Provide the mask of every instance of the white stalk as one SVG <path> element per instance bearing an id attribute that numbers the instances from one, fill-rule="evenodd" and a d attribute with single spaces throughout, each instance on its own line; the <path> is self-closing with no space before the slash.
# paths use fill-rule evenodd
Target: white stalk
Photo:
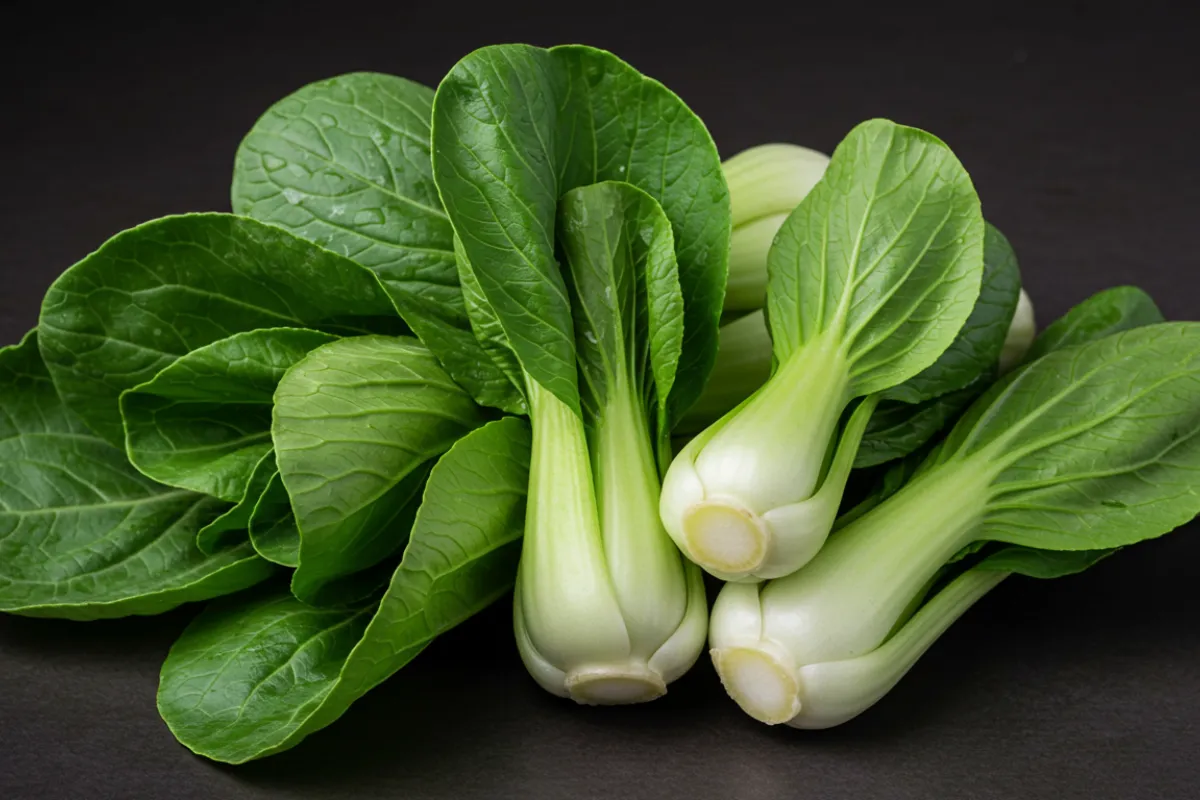
<path id="1" fill-rule="evenodd" d="M 803 565 L 820 549 L 831 528 L 854 456 L 876 401 L 869 397 L 856 411 L 838 443 L 833 437 L 848 400 L 849 376 L 842 353 L 827 340 L 813 340 L 789 359 L 777 375 L 740 406 L 688 444 L 672 463 L 665 478 L 660 511 L 666 530 L 686 555 L 716 577 L 726 580 L 763 580 L 788 574 Z M 830 442 L 836 442 L 832 462 L 828 462 Z"/>
<path id="2" fill-rule="evenodd" d="M 707 609 L 702 578 L 694 565 L 686 565 L 661 526 L 657 513 L 658 481 L 643 411 L 626 385 L 618 382 L 588 441 L 581 418 L 548 391 L 529 380 L 533 443 L 526 530 L 514 601 L 514 625 L 519 650 L 530 673 L 547 691 L 588 704 L 640 703 L 665 694 L 668 685 L 694 664 L 704 647 Z"/>
<path id="3" fill-rule="evenodd" d="M 920 612 L 889 638 L 897 623 L 943 564 L 971 539 L 986 501 L 989 476 L 965 462 L 918 477 L 891 499 L 839 531 L 805 568 L 762 586 L 730 584 L 723 588 L 713 609 L 710 625 L 710 654 L 728 692 L 750 715 L 769 724 L 787 723 L 803 727 L 821 727 L 843 721 L 867 708 L 900 678 L 924 648 L 881 650 L 885 642 L 910 642 L 923 631 L 930 614 Z M 857 675 L 862 682 L 836 680 L 839 675 Z"/>
<path id="4" fill-rule="evenodd" d="M 1018 303 L 1001 351 L 999 367 L 1002 374 L 1008 372 L 1022 361 L 1036 338 L 1036 324 L 1034 310 L 1031 300 L 1023 288 L 1020 292 Z"/>
<path id="5" fill-rule="evenodd" d="M 807 195 L 822 177 L 830 161 L 830 157 L 817 151 L 791 144 L 773 143 L 750 148 L 724 161 L 722 167 L 730 193 L 733 226 L 725 307 L 727 311 L 744 311 L 760 309 L 765 303 L 767 277 L 767 254 L 775 235 L 788 215 Z"/>
<path id="6" fill-rule="evenodd" d="M 772 347 L 764 313 L 760 308 L 720 327 L 719 347 L 713 370 L 703 392 L 673 431 L 678 435 L 694 434 L 706 428 L 744 400 L 768 380 L 772 366 Z"/>

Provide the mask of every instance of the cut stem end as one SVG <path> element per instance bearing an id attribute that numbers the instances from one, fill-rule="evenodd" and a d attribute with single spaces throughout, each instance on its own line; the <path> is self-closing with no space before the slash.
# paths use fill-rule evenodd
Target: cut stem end
<path id="1" fill-rule="evenodd" d="M 728 576 L 744 576 L 757 570 L 766 559 L 770 542 L 768 533 L 762 521 L 752 512 L 718 501 L 704 501 L 691 506 L 685 513 L 682 521 L 683 533 L 691 559 L 708 571 Z"/>
<path id="2" fill-rule="evenodd" d="M 711 650 L 711 657 L 725 690 L 748 715 L 768 725 L 783 724 L 797 716 L 801 709 L 798 682 L 792 670 L 773 655 L 762 650 L 748 647 L 729 647 Z"/>
<path id="3" fill-rule="evenodd" d="M 591 667 L 574 670 L 566 675 L 565 687 L 570 697 L 578 703 L 586 705 L 620 705 L 647 702 L 666 694 L 666 685 L 662 678 L 648 668 L 640 668 L 630 665 L 618 666 Z"/>

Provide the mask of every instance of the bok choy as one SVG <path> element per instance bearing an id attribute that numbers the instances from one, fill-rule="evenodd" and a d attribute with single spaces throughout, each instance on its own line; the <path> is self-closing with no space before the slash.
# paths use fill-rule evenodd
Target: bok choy
<path id="1" fill-rule="evenodd" d="M 715 576 L 726 580 L 761 580 L 790 573 L 811 559 L 825 542 L 872 412 L 888 390 L 907 400 L 921 400 L 925 381 L 910 384 L 951 346 L 977 303 L 983 271 L 985 227 L 978 198 L 965 170 L 947 146 L 928 133 L 878 119 L 856 127 L 837 148 L 824 177 L 785 221 L 769 253 L 768 315 L 776 371 L 749 399 L 692 440 L 674 460 L 665 478 L 660 508 L 665 527 L 682 551 Z M 849 419 L 841 426 L 844 412 L 857 400 Z"/>
<path id="2" fill-rule="evenodd" d="M 453 68 L 438 88 L 432 115 L 434 177 L 455 233 L 460 276 L 475 334 L 527 405 L 533 433 L 528 512 L 514 600 L 514 625 L 520 653 L 533 678 L 548 691 L 584 703 L 628 703 L 656 698 L 698 658 L 705 638 L 707 610 L 700 573 L 677 552 L 658 518 L 659 466 L 669 460 L 669 431 L 700 391 L 714 359 L 730 236 L 729 200 L 716 151 L 704 126 L 675 95 L 606 52 L 583 47 L 497 46 L 475 51 Z"/>
<path id="3" fill-rule="evenodd" d="M 898 491 L 839 528 L 819 554 L 799 572 L 761 585 L 727 584 L 714 606 L 710 635 L 711 654 L 726 689 L 747 713 L 762 721 L 811 728 L 830 727 L 856 716 L 882 697 L 957 617 L 1010 573 L 1050 578 L 1080 571 L 1116 549 L 1169 532 L 1200 512 L 1195 475 L 1200 466 L 1200 408 L 1194 399 L 1200 387 L 1200 323 L 1158 323 L 1056 350 L 1011 374 L 984 394 Z"/>

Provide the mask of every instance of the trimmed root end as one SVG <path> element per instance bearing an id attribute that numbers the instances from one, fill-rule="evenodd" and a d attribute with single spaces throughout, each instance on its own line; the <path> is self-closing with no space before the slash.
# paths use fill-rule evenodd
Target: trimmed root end
<path id="1" fill-rule="evenodd" d="M 798 681 L 793 671 L 768 652 L 750 647 L 730 647 L 711 651 L 711 655 L 722 684 L 727 692 L 748 715 L 769 725 L 785 723 L 797 716 L 801 709 Z"/>
<path id="2" fill-rule="evenodd" d="M 564 684 L 569 696 L 578 703 L 588 705 L 617 705 L 647 702 L 665 694 L 667 689 L 662 677 L 647 668 L 638 668 L 623 664 L 623 666 L 593 667 L 575 670 L 567 674 Z"/>
<path id="3" fill-rule="evenodd" d="M 706 570 L 727 575 L 746 575 L 755 571 L 766 560 L 769 544 L 769 536 L 759 518 L 751 512 L 719 501 L 705 501 L 694 505 L 687 510 L 682 521 L 684 537 L 688 545 L 691 558 Z"/>

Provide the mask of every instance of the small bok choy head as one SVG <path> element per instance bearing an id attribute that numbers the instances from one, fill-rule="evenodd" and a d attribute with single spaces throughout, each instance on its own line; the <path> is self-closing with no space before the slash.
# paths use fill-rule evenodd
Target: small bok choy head
<path id="1" fill-rule="evenodd" d="M 707 611 L 701 573 L 676 550 L 657 516 L 661 466 L 669 462 L 669 430 L 699 393 L 715 358 L 729 241 L 729 201 L 715 148 L 700 121 L 671 93 L 606 52 L 583 47 L 496 46 L 477 51 L 459 62 L 437 89 L 433 123 L 433 172 L 454 231 L 466 306 L 476 335 L 495 363 L 502 365 L 531 420 L 533 437 L 525 534 L 514 600 L 514 626 L 520 654 L 533 678 L 546 690 L 582 703 L 611 704 L 652 700 L 696 662 L 706 637 Z"/>
<path id="2" fill-rule="evenodd" d="M 978 400 L 900 489 L 838 529 L 815 559 L 794 574 L 760 585 L 728 584 L 712 610 L 710 652 L 725 687 L 746 712 L 765 723 L 824 729 L 850 719 L 880 700 L 949 625 L 1010 573 L 1053 578 L 1085 569 L 1115 549 L 1167 533 L 1200 513 L 1200 495 L 1194 477 L 1200 458 L 1200 323 L 1158 323 L 1057 350 L 1008 375 Z"/>
<path id="3" fill-rule="evenodd" d="M 823 178 L 784 222 L 770 251 L 767 316 L 776 366 L 772 377 L 748 399 L 692 440 L 673 461 L 665 479 L 660 509 L 667 531 L 690 558 L 723 580 L 761 580 L 788 574 L 808 562 L 821 547 L 832 525 L 862 437 L 877 403 L 888 396 L 916 403 L 928 396 L 926 383 L 940 383 L 939 376 L 913 384 L 952 345 L 977 302 L 983 270 L 985 227 L 978 198 L 965 170 L 947 146 L 930 134 L 881 119 L 858 125 L 837 148 Z"/>

